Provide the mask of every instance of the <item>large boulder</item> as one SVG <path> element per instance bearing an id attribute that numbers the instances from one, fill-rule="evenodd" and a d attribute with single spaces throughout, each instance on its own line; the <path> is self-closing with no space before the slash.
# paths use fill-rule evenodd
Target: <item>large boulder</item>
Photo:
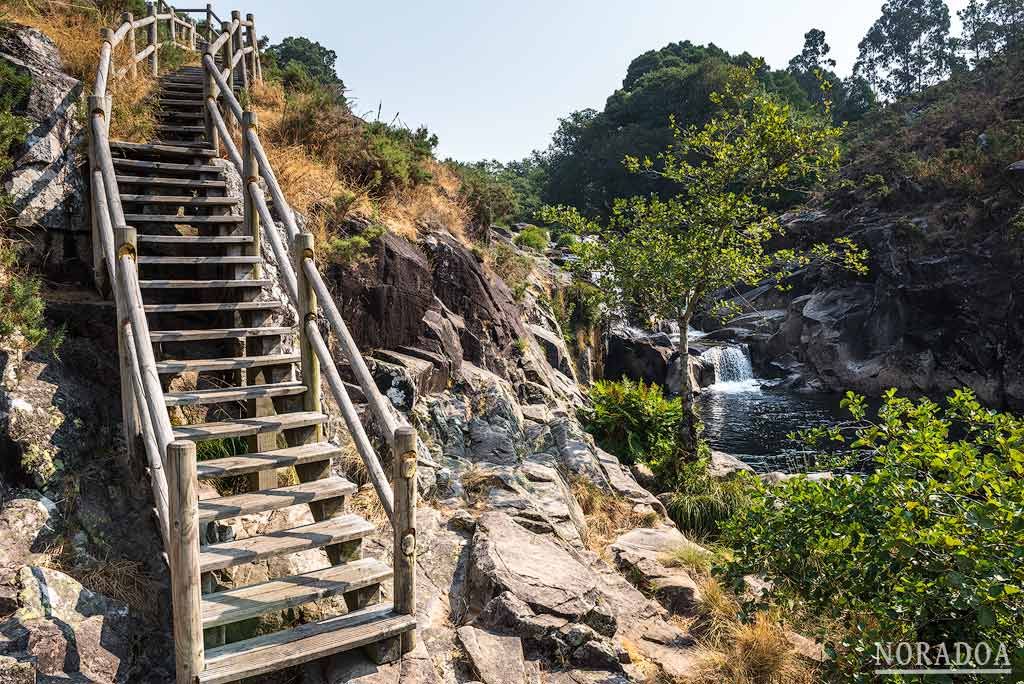
<path id="1" fill-rule="evenodd" d="M 521 640 L 516 636 L 495 634 L 470 625 L 458 628 L 457 633 L 460 641 L 479 679 L 482 684 L 528 684 L 527 670 Z"/>
<path id="2" fill-rule="evenodd" d="M 54 538 L 56 531 L 54 521 L 57 511 L 56 506 L 46 498 L 19 498 L 6 502 L 0 510 L 0 618 L 16 609 L 14 598 L 19 572 L 22 567 L 36 560 Z"/>
<path id="3" fill-rule="evenodd" d="M 673 567 L 666 561 L 669 555 L 681 547 L 692 546 L 698 552 L 705 552 L 702 548 L 690 541 L 675 528 L 667 525 L 655 528 L 640 528 L 629 531 L 620 536 L 610 545 L 609 550 L 616 565 L 645 589 L 651 591 L 668 610 L 678 615 L 692 615 L 700 598 L 699 588 L 687 570 L 679 567 Z"/>
<path id="4" fill-rule="evenodd" d="M 61 56 L 55 44 L 38 30 L 16 25 L 0 26 L 0 58 L 31 78 L 32 84 L 25 110 L 16 112 L 28 118 L 31 128 L 24 143 L 14 150 L 14 166 L 2 189 L 12 196 L 18 227 L 28 230 L 32 248 L 25 257 L 45 266 L 52 277 L 61 278 L 69 276 L 86 281 L 92 261 L 91 244 L 87 219 L 85 182 L 78 168 L 78 149 L 82 138 L 82 119 L 78 116 L 82 90 L 81 82 L 65 74 Z"/>
<path id="5" fill-rule="evenodd" d="M 20 660 L 33 659 L 38 674 L 58 680 L 95 682 L 99 684 L 129 682 L 129 630 L 128 609 L 112 600 L 83 588 L 76 580 L 56 570 L 35 566 L 24 566 L 19 573 L 21 608 L 6 622 L 1 625 L 0 655 L 12 656 Z"/>
<path id="6" fill-rule="evenodd" d="M 664 385 L 669 375 L 670 361 L 674 352 L 671 343 L 666 335 L 660 334 L 649 336 L 630 328 L 615 328 L 609 334 L 607 340 L 607 353 L 605 358 L 604 377 L 610 380 L 627 379 Z"/>

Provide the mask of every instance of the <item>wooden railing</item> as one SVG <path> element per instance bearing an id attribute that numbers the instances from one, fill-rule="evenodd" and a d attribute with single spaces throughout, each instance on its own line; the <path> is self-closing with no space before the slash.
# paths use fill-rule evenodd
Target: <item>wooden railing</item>
<path id="1" fill-rule="evenodd" d="M 116 305 L 123 417 L 130 456 L 142 443 L 154 496 L 155 512 L 170 566 L 178 682 L 190 682 L 203 667 L 203 638 L 199 614 L 198 513 L 195 482 L 195 445 L 190 442 L 175 442 L 155 361 L 139 283 L 135 229 L 126 225 L 108 136 L 112 104 L 109 79 L 137 74 L 138 64 L 147 60 L 151 75 L 158 75 L 160 49 L 172 44 L 191 50 L 203 47 L 205 129 L 211 145 L 219 153 L 222 147 L 243 178 L 244 219 L 253 239 L 248 252 L 259 257 L 262 237 L 267 239 L 276 258 L 283 287 L 300 315 L 299 332 L 303 380 L 314 388 L 324 375 L 391 524 L 394 535 L 393 606 L 399 614 L 413 614 L 415 607 L 417 433 L 380 393 L 316 265 L 313 236 L 300 231 L 260 140 L 255 113 L 244 111 L 233 91 L 236 85 L 244 89 L 263 78 L 253 15 L 233 11 L 231 21 L 221 21 L 209 5 L 201 9 L 177 9 L 158 0 L 144 19 L 125 13 L 117 29 L 104 29 L 96 78 L 89 101 L 89 147 L 95 278 L 99 290 L 109 289 Z M 390 484 L 318 326 L 319 316 L 325 317 L 392 453 L 392 480 Z M 126 63 L 115 69 L 114 50 L 127 39 L 129 54 Z M 282 220 L 291 249 L 291 259 L 274 222 L 274 213 Z M 205 14 L 206 36 L 199 34 L 196 22 L 179 15 Z M 415 631 L 402 635 L 402 653 L 414 648 Z M 146 28 L 146 47 L 137 51 L 136 31 Z M 272 213 L 260 183 L 261 177 L 273 200 Z M 169 38 L 161 42 L 159 28 L 165 21 Z M 233 140 L 232 127 L 240 132 L 241 151 Z"/>

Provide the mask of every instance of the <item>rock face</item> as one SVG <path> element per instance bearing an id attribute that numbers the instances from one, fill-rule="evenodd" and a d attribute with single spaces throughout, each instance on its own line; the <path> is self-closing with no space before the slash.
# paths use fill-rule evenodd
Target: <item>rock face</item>
<path id="1" fill-rule="evenodd" d="M 52 277 L 76 277 L 87 283 L 92 259 L 87 218 L 84 180 L 78 170 L 77 148 L 83 134 L 76 112 L 83 84 L 63 73 L 61 56 L 51 40 L 36 30 L 18 26 L 0 29 L 0 59 L 12 64 L 18 71 L 31 77 L 32 85 L 25 111 L 15 112 L 27 117 L 31 126 L 26 141 L 14 151 L 15 167 L 4 182 L 4 190 L 12 196 L 17 214 L 16 223 L 22 229 L 43 229 L 30 231 L 33 246 L 30 257 L 45 268 Z"/>
<path id="2" fill-rule="evenodd" d="M 616 565 L 640 582 L 655 595 L 662 604 L 673 613 L 681 615 L 692 615 L 700 598 L 699 589 L 689 573 L 682 568 L 669 566 L 666 561 L 666 555 L 686 546 L 694 547 L 698 552 L 704 552 L 700 547 L 687 539 L 675 527 L 663 526 L 658 528 L 647 529 L 639 528 L 626 533 L 617 538 L 609 548 Z"/>
<path id="3" fill-rule="evenodd" d="M 1018 250 L 998 230 L 969 239 L 940 230 L 930 219 L 866 211 L 861 217 L 838 216 L 815 211 L 785 216 L 785 224 L 800 235 L 848 235 L 869 250 L 869 276 L 859 280 L 822 267 L 811 267 L 792 276 L 788 293 L 765 285 L 743 293 L 737 298 L 767 314 L 760 329 L 752 331 L 749 320 L 728 321 L 719 334 L 725 339 L 748 343 L 755 367 L 771 376 L 787 378 L 793 386 L 840 391 L 849 389 L 877 396 L 891 386 L 910 393 L 940 394 L 965 385 L 974 390 L 985 404 L 1019 410 L 1024 404 L 1024 330 L 1021 313 Z"/>

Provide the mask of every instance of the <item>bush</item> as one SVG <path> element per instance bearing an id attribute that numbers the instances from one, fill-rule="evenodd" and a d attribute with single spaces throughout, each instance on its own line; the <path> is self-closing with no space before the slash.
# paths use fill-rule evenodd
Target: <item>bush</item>
<path id="1" fill-rule="evenodd" d="M 45 304 L 40 295 L 40 280 L 21 271 L 17 266 L 17 251 L 9 241 L 0 240 L 0 338 L 11 339 L 16 333 L 24 339 L 23 346 L 27 349 L 43 346 L 50 351 L 55 351 L 63 340 L 63 329 L 51 333 L 46 326 L 44 316 Z"/>
<path id="2" fill-rule="evenodd" d="M 730 569 L 736 579 L 747 573 L 763 574 L 775 582 L 776 590 L 801 598 L 817 616 L 840 624 L 844 630 L 827 645 L 835 654 L 833 665 L 847 680 L 859 680 L 875 653 L 874 643 L 904 641 L 946 644 L 952 655 L 954 642 L 1007 644 L 1017 672 L 1024 664 L 1024 506 L 1024 419 L 983 409 L 970 391 L 955 391 L 944 408 L 927 399 L 912 402 L 888 392 L 875 420 L 867 420 L 863 399 L 849 393 L 845 402 L 856 423 L 810 433 L 812 441 L 841 440 L 872 455 L 868 474 L 818 481 L 796 478 L 778 486 L 756 489 L 750 504 L 727 525 L 726 538 L 738 553 Z"/>
<path id="3" fill-rule="evenodd" d="M 508 219 L 515 209 L 516 197 L 511 183 L 495 175 L 489 171 L 485 162 L 479 162 L 475 164 L 464 164 L 449 160 L 448 165 L 457 173 L 461 182 L 459 194 L 469 207 L 472 215 L 471 220 L 481 233 L 493 224 Z"/>
<path id="4" fill-rule="evenodd" d="M 702 442 L 699 448 L 700 457 L 694 462 L 677 462 L 674 467 L 675 488 L 666 506 L 669 515 L 681 529 L 699 536 L 718 536 L 726 523 L 731 520 L 748 505 L 752 478 L 745 473 L 739 473 L 727 478 L 712 477 L 709 473 L 709 455 L 706 443 Z"/>
<path id="5" fill-rule="evenodd" d="M 529 257 L 519 254 L 506 244 L 499 243 L 492 251 L 492 267 L 495 273 L 514 289 L 524 284 L 532 271 L 533 263 Z"/>
<path id="6" fill-rule="evenodd" d="M 623 462 L 630 464 L 641 462 L 649 464 L 656 468 L 677 459 L 682 452 L 677 441 L 683 416 L 680 399 L 666 399 L 658 385 L 623 380 L 617 382 L 599 381 L 592 384 L 590 396 L 594 408 L 583 412 L 583 420 L 602 448 L 617 455 Z"/>
<path id="7" fill-rule="evenodd" d="M 537 251 L 542 251 L 548 248 L 550 241 L 548 232 L 540 227 L 529 225 L 522 230 L 514 239 L 514 243 L 519 246 Z"/>
<path id="8" fill-rule="evenodd" d="M 354 264 L 364 260 L 366 252 L 369 248 L 371 243 L 377 239 L 385 232 L 386 228 L 379 224 L 372 224 L 357 234 L 345 237 L 333 237 L 327 243 L 325 249 L 325 258 L 329 261 L 341 264 Z"/>

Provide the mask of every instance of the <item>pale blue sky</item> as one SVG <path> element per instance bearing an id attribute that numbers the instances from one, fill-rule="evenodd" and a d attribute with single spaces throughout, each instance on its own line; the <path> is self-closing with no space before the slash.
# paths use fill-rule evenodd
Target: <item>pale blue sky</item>
<path id="1" fill-rule="evenodd" d="M 775 68 L 783 67 L 802 47 L 804 33 L 813 26 L 824 30 L 841 74 L 848 74 L 857 55 L 857 44 L 880 13 L 882 0 L 637 0 L 518 0 L 514 2 L 455 0 L 401 0 L 389 2 L 330 2 L 326 0 L 239 0 L 213 3 L 220 17 L 227 19 L 233 6 L 255 14 L 258 32 L 276 42 L 289 35 L 304 35 L 338 52 L 338 70 L 349 89 L 356 113 L 374 118 L 380 103 L 383 120 L 396 116 L 411 128 L 424 123 L 440 137 L 439 156 L 469 161 L 490 157 L 505 161 L 524 157 L 532 150 L 546 147 L 559 117 L 586 107 L 603 108 L 606 97 L 619 87 L 629 61 L 640 53 L 680 40 L 716 44 L 730 52 L 746 51 L 762 56 Z M 955 14 L 968 0 L 949 0 L 956 33 L 959 29 Z"/>

